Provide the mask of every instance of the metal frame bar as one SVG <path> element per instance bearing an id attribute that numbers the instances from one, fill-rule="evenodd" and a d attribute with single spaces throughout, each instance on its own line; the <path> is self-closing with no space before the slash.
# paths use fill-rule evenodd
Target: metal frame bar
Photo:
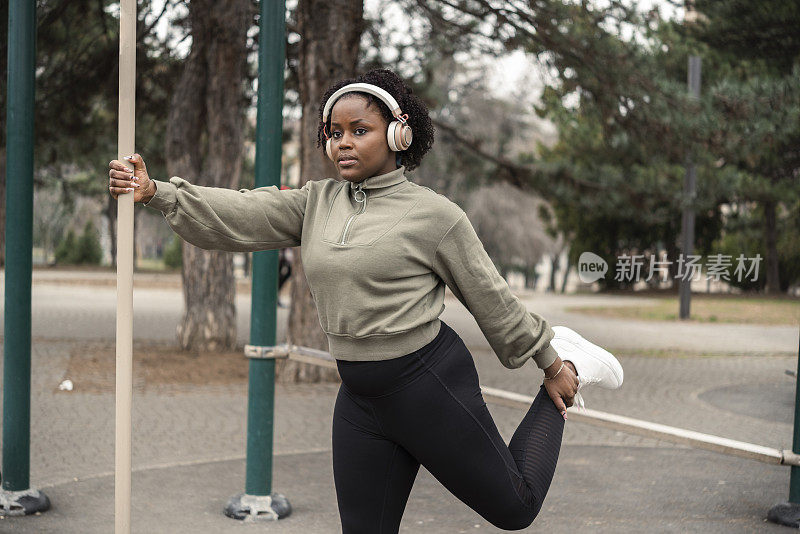
<path id="1" fill-rule="evenodd" d="M 712 435 L 595 410 L 571 408 L 567 409 L 573 420 L 624 432 L 699 448 L 732 456 L 750 459 L 772 464 L 800 465 L 800 455 L 795 454 L 790 450 L 782 450 Z M 489 387 L 481 386 L 486 400 L 513 407 L 527 409 L 533 401 L 533 397 Z"/>

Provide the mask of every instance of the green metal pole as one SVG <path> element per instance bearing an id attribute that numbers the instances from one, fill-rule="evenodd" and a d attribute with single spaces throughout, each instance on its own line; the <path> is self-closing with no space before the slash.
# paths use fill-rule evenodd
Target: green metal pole
<path id="1" fill-rule="evenodd" d="M 282 519 L 291 514 L 291 506 L 284 495 L 272 492 L 272 468 L 275 360 L 271 358 L 258 358 L 250 354 L 249 375 L 245 493 L 232 496 L 224 510 L 225 514 L 236 519 L 245 519 L 249 517 L 267 516 L 272 519 Z M 281 171 L 283 86 L 285 55 L 285 0 L 261 0 L 260 6 L 258 63 L 259 67 L 257 109 L 255 187 L 279 186 Z M 278 251 L 270 250 L 254 252 L 251 273 L 252 279 L 250 345 L 257 348 L 274 346 L 276 342 L 278 261 Z"/>
<path id="2" fill-rule="evenodd" d="M 798 362 L 796 376 L 796 385 L 794 423 L 794 430 L 792 451 L 796 454 L 800 454 L 800 346 L 798 349 Z M 796 466 L 791 466 L 789 500 L 790 503 L 800 504 L 800 467 Z"/>
<path id="3" fill-rule="evenodd" d="M 30 453 L 31 316 L 31 299 L 32 237 L 34 113 L 36 16 L 34 0 L 14 0 L 9 4 L 8 33 L 7 166 L 6 171 L 5 287 L 4 346 L 3 431 L 2 486 L 4 490 L 19 491 L 29 489 Z"/>
<path id="4" fill-rule="evenodd" d="M 794 528 L 800 528 L 800 467 L 792 465 L 790 468 L 790 485 L 788 502 L 781 502 L 776 504 L 770 508 L 767 514 L 767 519 L 772 522 Z M 796 454 L 800 454 L 800 346 L 798 349 L 798 359 L 797 370 L 795 375 L 796 383 L 795 399 L 794 430 L 792 452 Z"/>
<path id="5" fill-rule="evenodd" d="M 285 49 L 285 0 L 262 0 L 260 4 L 259 65 L 255 176 L 255 186 L 280 185 L 282 141 L 282 108 L 283 104 Z M 269 495 L 271 491 L 273 442 L 274 384 L 275 359 L 251 359 L 249 366 L 247 458 L 246 473 L 246 493 L 250 495 Z M 276 339 L 276 311 L 278 268 L 278 251 L 258 251 L 253 254 L 250 344 L 258 346 L 274 346 Z"/>

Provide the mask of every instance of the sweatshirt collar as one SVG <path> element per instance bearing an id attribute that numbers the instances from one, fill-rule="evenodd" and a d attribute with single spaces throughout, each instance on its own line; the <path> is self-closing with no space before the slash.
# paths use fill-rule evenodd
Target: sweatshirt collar
<path id="1" fill-rule="evenodd" d="M 359 183 L 363 189 L 375 189 L 389 187 L 407 181 L 405 174 L 405 166 L 400 166 L 399 168 L 384 174 L 372 176 L 365 179 L 358 183 L 350 182 L 350 191 L 354 190 Z"/>

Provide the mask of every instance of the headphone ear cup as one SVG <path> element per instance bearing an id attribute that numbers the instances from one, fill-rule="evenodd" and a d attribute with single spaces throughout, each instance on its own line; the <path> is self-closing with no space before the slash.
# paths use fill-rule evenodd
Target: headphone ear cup
<path id="1" fill-rule="evenodd" d="M 413 138 L 413 132 L 410 126 L 406 125 L 402 125 L 400 134 L 401 144 L 400 143 L 401 150 L 406 150 L 411 146 Z"/>
<path id="2" fill-rule="evenodd" d="M 335 161 L 332 152 L 331 145 L 331 141 L 329 137 L 326 142 L 326 152 L 329 158 L 333 161 Z"/>
<path id="3" fill-rule="evenodd" d="M 395 152 L 400 151 L 395 142 L 396 138 L 395 130 L 399 121 L 393 121 L 388 124 L 387 130 L 387 141 L 389 146 L 391 150 Z"/>
<path id="4" fill-rule="evenodd" d="M 405 150 L 410 146 L 413 138 L 411 127 L 399 121 L 392 121 L 387 128 L 387 141 L 389 146 L 392 151 L 397 152 Z"/>

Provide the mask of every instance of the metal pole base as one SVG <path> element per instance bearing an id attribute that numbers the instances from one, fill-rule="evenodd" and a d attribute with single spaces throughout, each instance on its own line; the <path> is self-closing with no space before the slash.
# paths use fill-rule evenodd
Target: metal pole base
<path id="1" fill-rule="evenodd" d="M 242 494 L 238 494 L 231 498 L 224 510 L 225 515 L 235 519 L 249 521 L 278 520 L 287 517 L 291 514 L 291 505 L 283 494 L 273 493 L 267 496 L 261 496 Z"/>
<path id="2" fill-rule="evenodd" d="M 795 528 L 800 528 L 800 503 L 785 502 L 774 505 L 768 512 L 767 519 L 770 521 L 778 524 Z"/>
<path id="3" fill-rule="evenodd" d="M 29 489 L 20 491 L 10 491 L 0 489 L 0 516 L 19 516 L 30 515 L 39 512 L 47 511 L 50 507 L 50 500 L 45 494 L 38 490 L 29 487 Z"/>

